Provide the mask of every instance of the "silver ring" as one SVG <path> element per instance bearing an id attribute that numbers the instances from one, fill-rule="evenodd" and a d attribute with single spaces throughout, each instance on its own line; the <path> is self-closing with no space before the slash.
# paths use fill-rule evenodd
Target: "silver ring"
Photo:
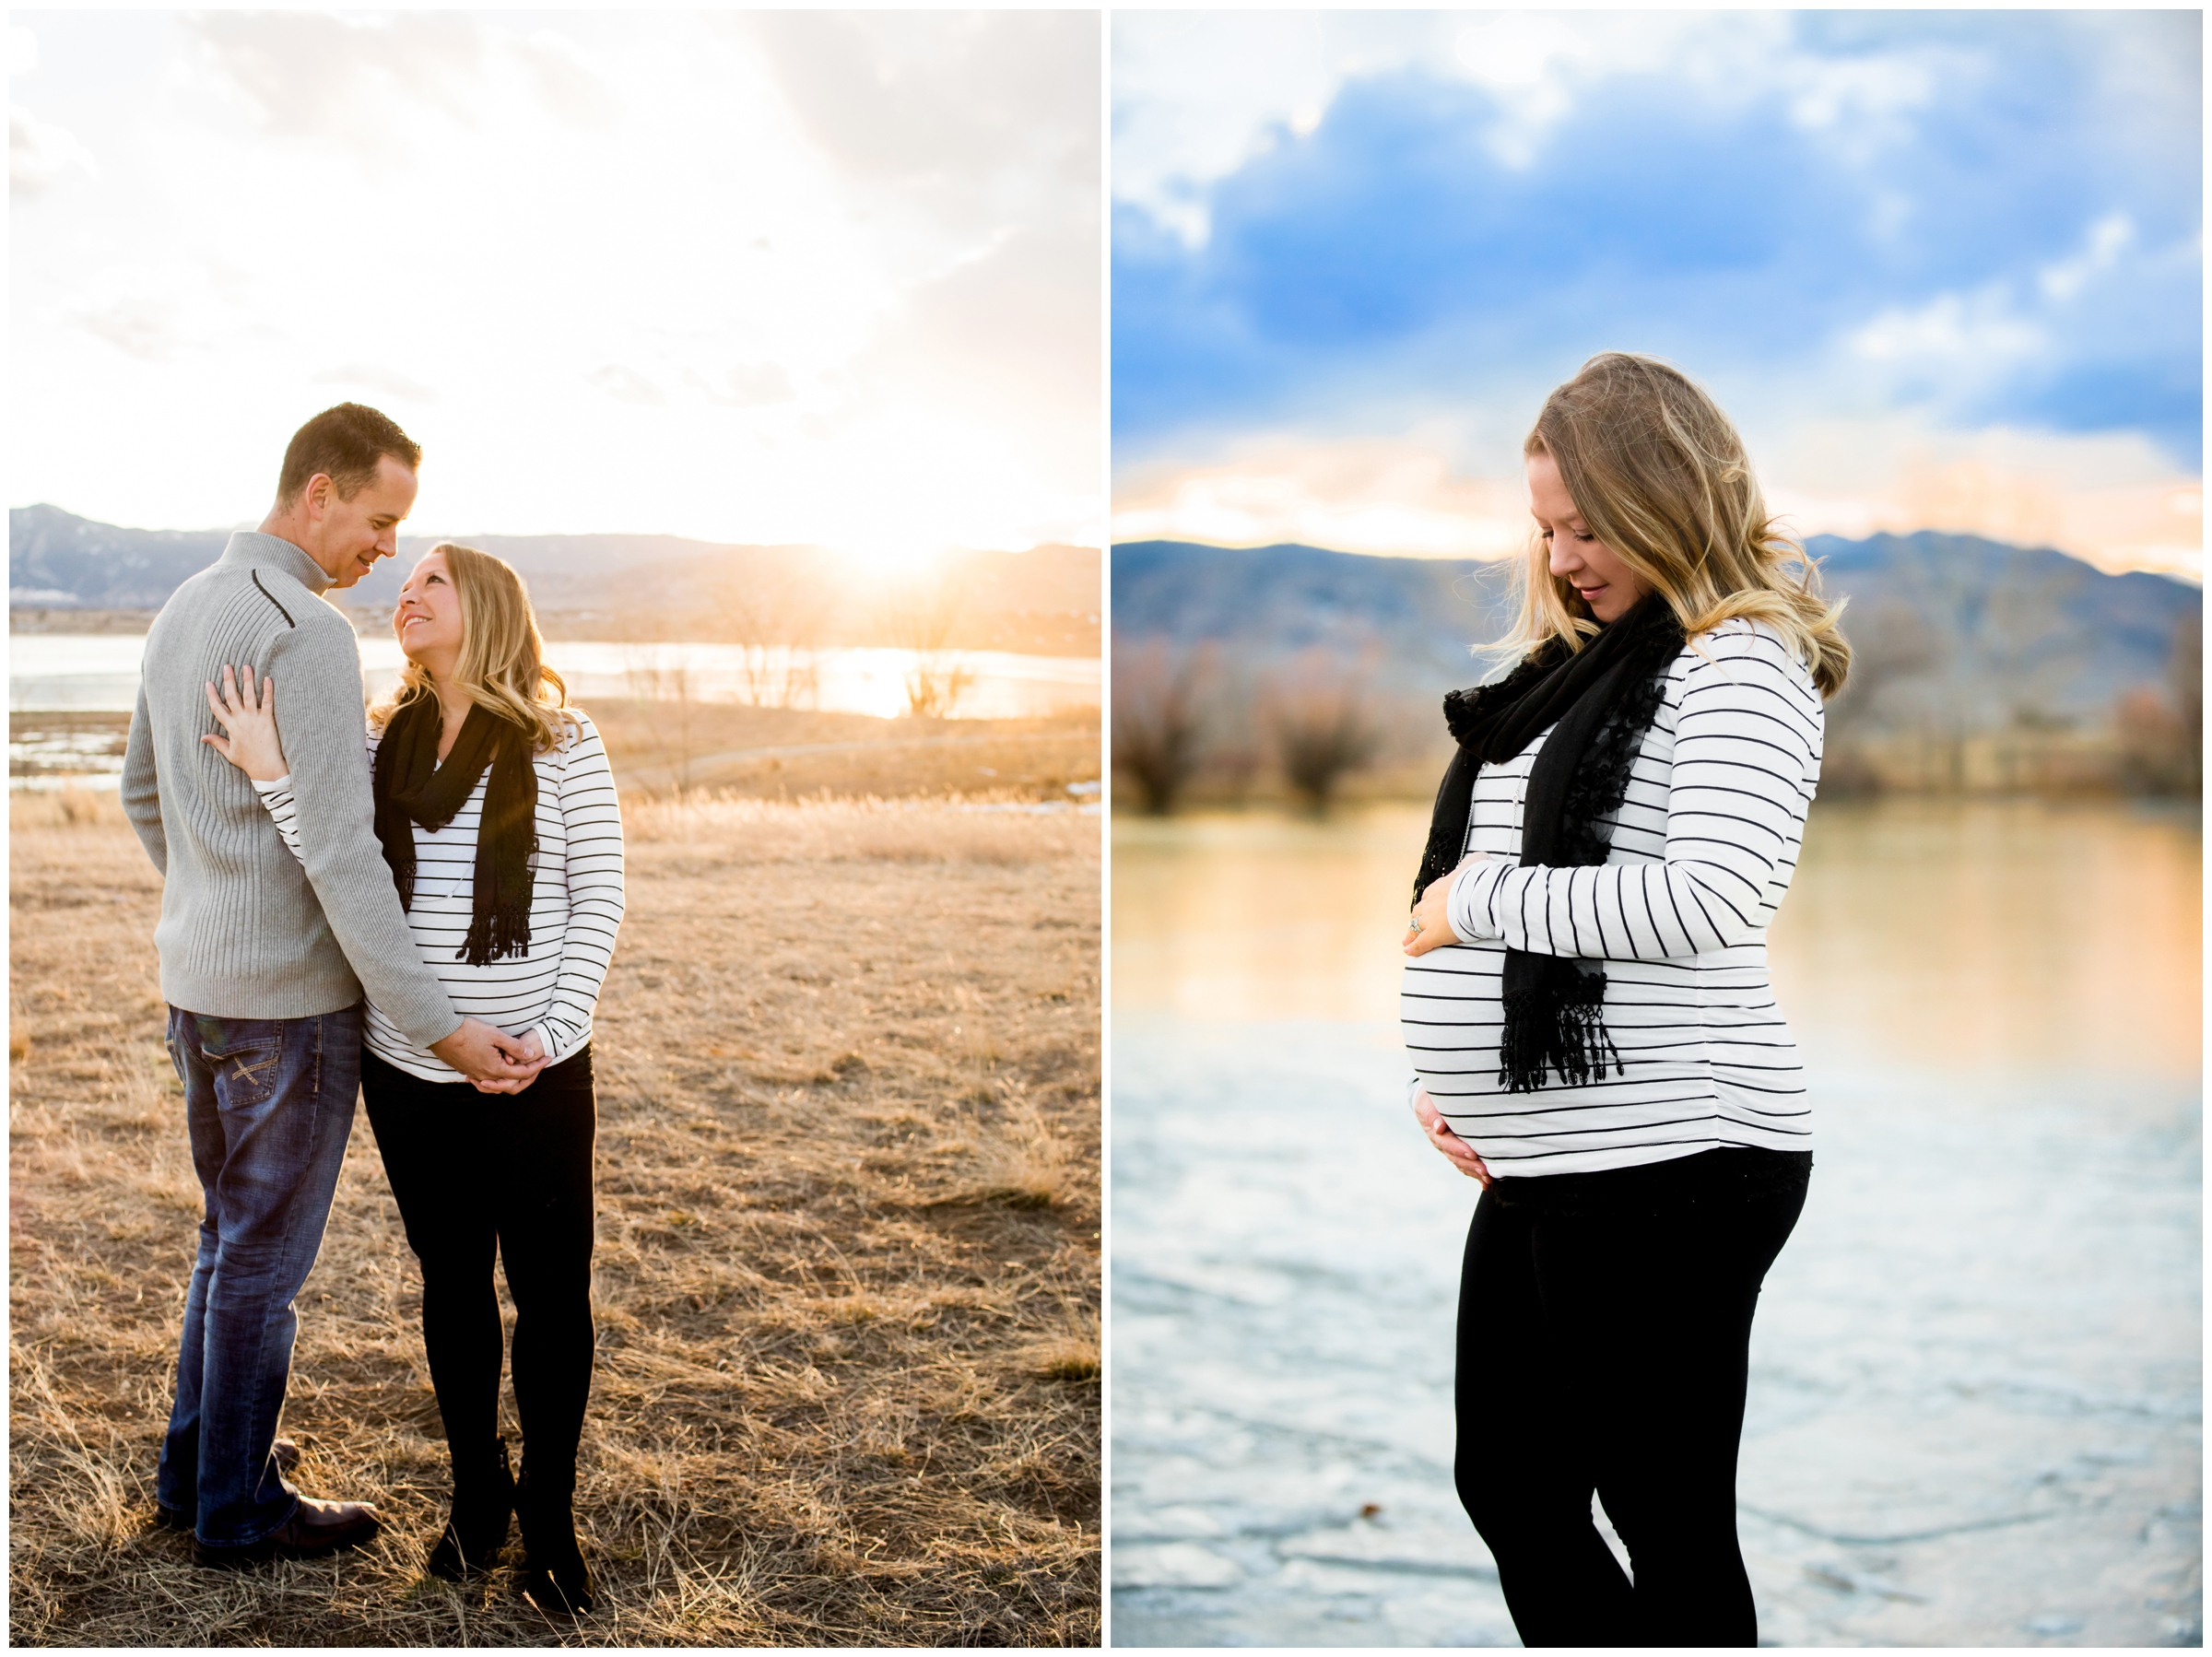
<path id="1" fill-rule="evenodd" d="M 1410 923 L 1410 929 L 1418 934 L 1425 929 L 1424 923 L 1416 916 Z"/>

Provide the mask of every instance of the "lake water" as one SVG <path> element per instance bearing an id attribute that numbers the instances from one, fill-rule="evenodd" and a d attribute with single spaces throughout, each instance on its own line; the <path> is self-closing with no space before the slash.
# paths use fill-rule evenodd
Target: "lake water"
<path id="1" fill-rule="evenodd" d="M 1799 876 L 1771 935 L 1772 976 L 1812 1075 L 1818 1163 L 1805 1217 L 1769 1279 L 1755 1335 L 1738 1516 L 1766 1644 L 2082 1645 L 2201 1644 L 2201 825 L 2196 814 L 2124 805 L 1899 801 L 1816 806 Z M 1117 1645 L 1516 1644 L 1490 1561 L 1453 1495 L 1450 1390 L 1456 1264 L 1477 1191 L 1425 1146 L 1405 1109 L 1396 944 L 1427 811 L 1388 806 L 1318 824 L 1258 815 L 1115 820 L 1112 873 L 1112 1631 Z"/>
<path id="2" fill-rule="evenodd" d="M 704 700 L 750 699 L 756 683 L 783 684 L 794 669 L 811 687 L 794 704 L 823 711 L 896 716 L 906 708 L 905 676 L 915 664 L 915 652 L 891 649 L 747 652 L 745 646 L 716 643 L 630 644 L 598 641 L 556 641 L 547 647 L 547 661 L 562 674 L 574 699 L 671 696 L 681 676 L 689 695 Z M 144 635 L 12 635 L 9 643 L 10 711 L 124 711 L 135 705 Z M 1101 703 L 1100 659 L 1025 655 L 1000 652 L 943 652 L 941 664 L 971 676 L 954 711 L 971 718 L 1026 718 Z M 378 635 L 360 640 L 365 680 L 372 695 L 396 684 L 403 660 L 396 640 Z"/>

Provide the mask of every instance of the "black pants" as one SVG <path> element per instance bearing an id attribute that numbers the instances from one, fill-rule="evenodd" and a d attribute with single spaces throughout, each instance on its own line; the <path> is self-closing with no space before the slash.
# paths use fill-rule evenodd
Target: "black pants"
<path id="1" fill-rule="evenodd" d="M 1466 1243 L 1458 1321 L 1455 1479 L 1461 1500 L 1494 1556 L 1515 1626 L 1526 1646 L 1756 1645 L 1756 1616 L 1735 1532 L 1735 1467 L 1745 1404 L 1749 1331 L 1762 1279 L 1794 1226 L 1805 1201 L 1811 1155 L 1724 1148 L 1658 1164 L 1592 1174 L 1498 1180 L 1480 1198 Z M 1594 1489 L 1631 1557 L 1632 1585 L 1592 1521 Z"/>
<path id="2" fill-rule="evenodd" d="M 592 1158 L 596 1118 L 589 1048 L 547 1069 L 519 1095 L 485 1094 L 466 1083 L 439 1084 L 417 1078 L 364 1052 L 361 1078 L 367 1110 L 411 1247 L 422 1265 L 424 1340 L 437 1402 L 455 1463 L 488 1452 L 497 1431 L 504 1335 L 492 1271 L 498 1255 L 517 1310 L 512 1369 L 527 1468 L 537 1488 L 571 1488 L 590 1383 L 594 1338 L 589 1297 L 594 1212 Z"/>

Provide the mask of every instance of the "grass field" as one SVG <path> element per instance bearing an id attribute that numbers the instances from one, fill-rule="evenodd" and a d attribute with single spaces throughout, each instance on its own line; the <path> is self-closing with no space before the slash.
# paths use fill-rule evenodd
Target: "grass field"
<path id="1" fill-rule="evenodd" d="M 624 794 L 700 790 L 748 797 L 791 800 L 819 794 L 899 798 L 983 794 L 1066 800 L 1068 784 L 1099 781 L 1101 729 L 1096 707 L 1024 720 L 918 719 L 751 707 L 731 702 L 681 702 L 594 699 L 589 709 L 606 741 Z M 11 774 L 52 787 L 90 772 L 119 772 L 130 721 L 125 711 L 11 711 Z"/>
<path id="2" fill-rule="evenodd" d="M 1099 1167 L 1100 833 L 1095 817 L 978 812 L 955 802 L 711 798 L 629 803 L 630 909 L 600 1009 L 596 1370 L 578 1490 L 579 1526 L 604 1588 L 602 1610 L 571 1629 L 550 1623 L 518 1596 L 514 1562 L 463 1590 L 424 1577 L 448 1482 L 418 1332 L 419 1281 L 364 1121 L 359 1121 L 320 1260 L 306 1287 L 285 1430 L 302 1443 L 304 1491 L 377 1502 L 386 1528 L 366 1551 L 229 1577 L 194 1569 L 186 1538 L 151 1528 L 151 1487 L 201 1196 L 189 1162 L 150 939 L 159 883 L 109 795 L 17 796 L 12 817 L 10 1637 L 15 1644 L 1095 1644 L 1100 1633 Z"/>

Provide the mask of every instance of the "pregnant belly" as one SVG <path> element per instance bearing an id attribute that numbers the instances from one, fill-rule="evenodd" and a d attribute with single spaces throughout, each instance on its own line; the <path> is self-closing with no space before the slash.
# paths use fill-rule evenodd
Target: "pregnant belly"
<path id="1" fill-rule="evenodd" d="M 1495 1071 L 1495 1053 L 1501 1016 L 1500 975 L 1505 953 L 1502 944 L 1477 943 L 1438 948 L 1406 962 L 1401 982 L 1401 1022 L 1409 1057 L 1435 1096 L 1440 1083 L 1476 1065 Z"/>

